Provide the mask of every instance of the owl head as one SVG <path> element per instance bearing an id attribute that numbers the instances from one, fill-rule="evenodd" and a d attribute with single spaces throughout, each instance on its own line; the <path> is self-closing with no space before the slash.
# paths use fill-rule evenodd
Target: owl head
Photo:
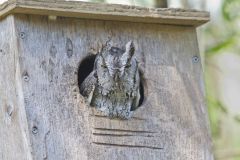
<path id="1" fill-rule="evenodd" d="M 95 69 L 100 80 L 100 83 L 107 83 L 123 81 L 135 79 L 134 78 L 138 68 L 137 67 L 137 62 L 134 56 L 135 48 L 132 40 L 125 45 L 124 49 L 119 49 L 121 48 L 114 47 L 109 44 L 108 44 L 102 48 L 95 61 Z"/>

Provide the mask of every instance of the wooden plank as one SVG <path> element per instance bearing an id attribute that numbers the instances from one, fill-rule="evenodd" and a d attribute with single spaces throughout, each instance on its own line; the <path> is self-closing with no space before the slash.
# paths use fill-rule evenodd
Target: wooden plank
<path id="1" fill-rule="evenodd" d="M 29 14 L 46 15 L 54 15 L 66 17 L 71 17 L 91 19 L 122 21 L 149 23 L 174 24 L 175 25 L 187 25 L 196 26 L 200 25 L 209 21 L 209 13 L 192 10 L 177 9 L 161 8 L 147 8 L 134 6 L 120 5 L 109 4 L 97 3 L 81 2 L 77 1 L 49 0 L 48 1 L 44 0 L 9 0 L 0 5 L 0 19 L 10 14 L 21 13 Z"/>
<path id="2" fill-rule="evenodd" d="M 28 128 L 25 110 L 25 107 L 23 101 L 23 97 L 18 59 L 17 44 L 15 34 L 14 24 L 14 20 L 13 16 L 9 16 L 4 20 L 0 21 L 0 160 L 14 160 L 18 159 L 25 160 L 31 160 L 31 149 L 29 139 Z"/>
<path id="3" fill-rule="evenodd" d="M 21 15 L 15 15 L 16 21 L 15 25 L 18 35 L 18 48 L 20 55 L 20 72 L 24 80 L 23 87 L 24 96 L 29 128 L 38 130 L 34 133 L 30 132 L 30 136 L 34 159 L 83 160 L 144 160 L 175 159 L 184 160 L 188 159 L 201 160 L 212 160 L 211 142 L 207 119 L 207 113 L 204 103 L 202 70 L 200 61 L 193 61 L 193 56 L 199 56 L 195 27 L 180 26 L 111 21 L 89 20 L 70 18 L 59 18 L 55 21 L 49 20 L 47 16 Z M 78 66 L 85 56 L 96 54 L 101 45 L 110 39 L 118 47 L 123 47 L 128 40 L 133 40 L 136 46 L 136 55 L 143 72 L 146 81 L 145 90 L 145 100 L 143 104 L 134 114 L 132 120 L 126 121 L 109 119 L 103 116 L 85 104 L 83 97 L 79 94 L 78 83 Z M 71 54 L 68 54 L 70 45 Z"/>

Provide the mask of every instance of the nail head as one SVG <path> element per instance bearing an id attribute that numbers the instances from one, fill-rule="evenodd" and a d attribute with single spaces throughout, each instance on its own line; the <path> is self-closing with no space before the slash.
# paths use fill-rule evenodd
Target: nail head
<path id="1" fill-rule="evenodd" d="M 199 57 L 197 56 L 193 56 L 192 60 L 193 62 L 194 63 L 198 63 L 199 61 Z"/>

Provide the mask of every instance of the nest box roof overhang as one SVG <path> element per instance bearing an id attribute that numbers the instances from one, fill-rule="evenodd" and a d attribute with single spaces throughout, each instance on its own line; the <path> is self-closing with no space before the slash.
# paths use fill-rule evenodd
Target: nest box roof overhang
<path id="1" fill-rule="evenodd" d="M 80 18 L 101 20 L 124 21 L 130 22 L 151 23 L 167 24 L 176 25 L 198 26 L 205 23 L 209 21 L 210 16 L 208 12 L 203 11 L 189 10 L 182 9 L 164 8 L 149 8 L 134 6 L 123 5 L 113 4 L 95 3 L 75 1 L 53 0 L 2 0 L 4 1 L 0 4 L 0 17 L 1 19 L 5 17 L 10 14 L 24 14 L 45 15 L 54 16 L 71 17 Z"/>

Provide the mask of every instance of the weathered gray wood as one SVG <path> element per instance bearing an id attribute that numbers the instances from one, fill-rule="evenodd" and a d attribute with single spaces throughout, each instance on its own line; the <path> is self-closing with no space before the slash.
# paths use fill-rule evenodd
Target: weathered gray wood
<path id="1" fill-rule="evenodd" d="M 18 159 L 25 160 L 31 160 L 31 150 L 28 131 L 26 116 L 25 111 L 25 107 L 23 101 L 22 85 L 21 83 L 19 66 L 18 59 L 17 45 L 16 41 L 14 24 L 14 20 L 13 16 L 9 16 L 4 20 L 0 21 L 0 160 L 14 160 Z"/>
<path id="2" fill-rule="evenodd" d="M 32 150 L 33 159 L 82 160 L 158 160 L 162 159 L 177 160 L 212 160 L 211 143 L 207 119 L 207 112 L 204 104 L 204 90 L 201 66 L 200 62 L 193 61 L 193 56 L 199 56 L 196 33 L 194 27 L 153 24 L 147 24 L 94 20 L 90 20 L 67 18 L 59 18 L 55 21 L 51 21 L 45 16 L 15 15 L 15 26 L 17 33 L 18 51 L 20 55 L 20 69 L 26 110 Z M 136 45 L 136 53 L 146 80 L 145 91 L 145 102 L 134 114 L 134 118 L 128 121 L 116 120 L 111 120 L 85 105 L 83 97 L 79 93 L 77 78 L 78 65 L 82 59 L 91 53 L 95 53 L 109 39 L 119 47 L 124 46 L 129 40 L 133 40 Z"/>
<path id="3" fill-rule="evenodd" d="M 173 24 L 180 25 L 191 25 L 197 26 L 209 21 L 209 13 L 192 10 L 175 9 L 163 8 L 158 8 L 156 9 L 152 8 L 148 8 L 133 6 L 121 5 L 94 3 L 72 1 L 58 0 L 13 0 L 9 0 L 0 5 L 0 18 L 4 17 L 7 15 L 17 13 L 33 14 L 44 15 L 54 15 L 66 17 L 73 17 L 91 19 L 111 20 L 118 21 L 128 21 L 133 22 L 152 23 Z"/>

